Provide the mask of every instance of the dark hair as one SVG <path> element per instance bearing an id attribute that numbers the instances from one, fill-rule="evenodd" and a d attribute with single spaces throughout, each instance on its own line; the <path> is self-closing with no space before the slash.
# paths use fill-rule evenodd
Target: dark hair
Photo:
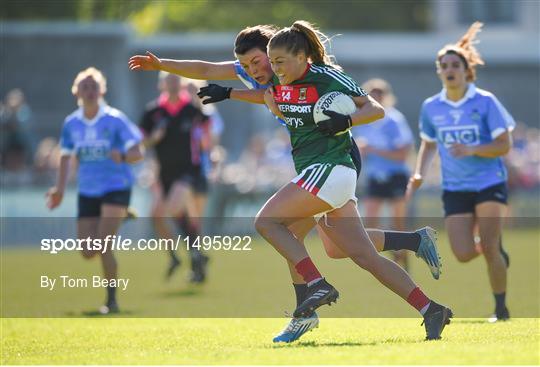
<path id="1" fill-rule="evenodd" d="M 302 51 L 312 63 L 324 64 L 339 68 L 335 63 L 333 57 L 326 52 L 325 44 L 330 42 L 330 38 L 321 32 L 313 25 L 306 21 L 299 20 L 294 22 L 291 27 L 282 29 L 275 34 L 271 39 L 269 43 L 269 48 L 276 48 L 283 47 L 286 51 L 295 55 Z"/>
<path id="2" fill-rule="evenodd" d="M 239 32 L 235 40 L 235 46 L 234 53 L 237 55 L 242 55 L 253 49 L 258 49 L 266 53 L 269 41 L 272 37 L 277 31 L 278 27 L 274 25 L 256 25 L 258 26 L 248 27 Z"/>
<path id="3" fill-rule="evenodd" d="M 467 81 L 472 83 L 476 78 L 476 65 L 484 65 L 484 62 L 474 45 L 480 41 L 475 40 L 477 35 L 481 30 L 483 23 L 477 21 L 471 25 L 467 31 L 456 44 L 447 45 L 438 51 L 436 63 L 438 67 L 442 58 L 442 57 L 448 54 L 452 54 L 458 56 L 464 64 L 464 66 L 467 72 Z"/>

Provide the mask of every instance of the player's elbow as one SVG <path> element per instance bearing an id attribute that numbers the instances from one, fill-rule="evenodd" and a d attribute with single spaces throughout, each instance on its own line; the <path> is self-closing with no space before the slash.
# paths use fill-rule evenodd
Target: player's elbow
<path id="1" fill-rule="evenodd" d="M 384 118 L 385 114 L 384 108 L 379 104 L 376 102 L 371 104 L 366 117 L 368 121 L 371 122 L 377 121 L 383 118 Z"/>
<path id="2" fill-rule="evenodd" d="M 379 105 L 377 106 L 375 106 L 374 116 L 376 120 L 379 120 L 384 118 L 385 116 L 385 112 L 383 107 Z"/>

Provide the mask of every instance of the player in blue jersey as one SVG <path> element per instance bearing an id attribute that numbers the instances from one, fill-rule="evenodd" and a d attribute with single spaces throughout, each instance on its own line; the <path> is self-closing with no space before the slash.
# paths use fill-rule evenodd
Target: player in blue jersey
<path id="1" fill-rule="evenodd" d="M 394 107 L 396 100 L 389 83 L 381 79 L 370 79 L 361 86 L 378 102 L 385 108 L 385 117 L 376 123 L 358 126 L 352 129 L 353 135 L 359 146 L 364 160 L 364 171 L 367 177 L 367 188 L 365 198 L 363 202 L 365 206 L 365 222 L 367 227 L 374 228 L 379 227 L 379 217 L 384 204 L 388 204 L 392 221 L 392 229 L 403 231 L 406 226 L 406 203 L 404 197 L 410 173 L 406 163 L 406 159 L 414 143 L 411 130 L 403 114 Z M 407 270 L 408 266 L 407 252 L 403 250 L 393 251 L 394 260 Z"/>
<path id="2" fill-rule="evenodd" d="M 496 305 L 492 321 L 509 319 L 509 314 L 505 300 L 507 285 L 508 256 L 502 247 L 501 236 L 503 220 L 507 209 L 507 174 L 502 158 L 511 148 L 511 131 L 515 124 L 512 117 L 493 94 L 475 86 L 476 66 L 485 64 L 474 46 L 476 36 L 483 24 L 476 21 L 456 44 L 446 46 L 438 52 L 436 61 L 437 73 L 443 84 L 442 91 L 424 101 L 420 114 L 420 135 L 422 139 L 415 172 L 409 183 L 407 197 L 411 195 L 422 183 L 437 149 L 441 160 L 441 164 L 445 223 L 454 255 L 461 262 L 467 262 L 479 256 L 474 239 L 474 227 L 478 226 L 482 252 L 487 264 L 489 278 Z"/>
<path id="3" fill-rule="evenodd" d="M 108 235 L 115 235 L 127 214 L 134 177 L 130 165 L 144 158 L 141 144 L 142 136 L 137 127 L 120 111 L 105 104 L 103 97 L 106 92 L 106 80 L 102 73 L 95 68 L 91 67 L 82 71 L 76 76 L 72 88 L 72 93 L 76 97 L 80 107 L 65 119 L 62 129 L 60 142 L 62 154 L 56 184 L 47 192 L 47 206 L 52 210 L 61 204 L 65 189 L 71 157 L 75 156 L 78 162 L 78 238 L 104 238 Z M 112 250 L 103 251 L 86 248 L 81 253 L 86 260 L 100 254 L 105 279 L 117 279 L 118 266 Z M 118 312 L 115 287 L 108 287 L 105 305 L 99 309 L 101 313 L 109 313 Z"/>
<path id="4" fill-rule="evenodd" d="M 161 59 L 149 52 L 144 55 L 137 55 L 130 58 L 129 63 L 130 70 L 163 70 L 194 79 L 241 80 L 250 90 L 239 90 L 212 84 L 201 90 L 205 96 L 210 96 L 202 103 L 211 103 L 231 99 L 254 103 L 263 103 L 263 93 L 272 83 L 273 73 L 266 51 L 268 42 L 278 29 L 274 26 L 268 25 L 260 25 L 243 29 L 236 37 L 234 50 L 237 60 L 216 63 L 197 60 L 181 60 Z M 414 232 L 383 231 L 375 229 L 367 229 L 368 234 L 378 251 L 393 249 L 407 249 L 413 251 L 427 263 L 433 276 L 438 279 L 440 271 L 440 262 L 432 230 L 426 227 Z M 273 340 L 277 342 L 290 342 L 298 339 L 306 332 L 318 326 L 318 319 L 315 312 L 310 318 L 293 318 L 286 328 Z M 345 258 L 348 256 L 334 244 L 327 234 L 332 232 L 332 228 L 320 223 L 317 228 L 327 254 L 332 258 Z M 291 276 L 298 306 L 306 299 L 307 283 L 297 272 L 293 264 L 289 264 Z M 309 231 L 317 224 L 314 219 L 308 219 L 294 225 L 290 228 L 302 241 Z M 356 144 L 352 144 L 351 156 L 356 166 L 357 176 L 360 172 L 361 165 L 360 156 Z"/>

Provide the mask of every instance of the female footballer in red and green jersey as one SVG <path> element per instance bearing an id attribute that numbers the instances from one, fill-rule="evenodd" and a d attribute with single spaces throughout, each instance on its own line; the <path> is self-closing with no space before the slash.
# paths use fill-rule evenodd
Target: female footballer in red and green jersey
<path id="1" fill-rule="evenodd" d="M 148 51 L 146 55 L 137 55 L 130 58 L 129 67 L 133 70 L 164 70 L 187 77 L 198 79 L 241 80 L 250 90 L 238 90 L 219 86 L 214 84 L 202 89 L 200 95 L 208 97 L 203 103 L 218 102 L 229 98 L 254 103 L 264 103 L 263 93 L 272 83 L 273 74 L 266 51 L 269 40 L 277 31 L 276 26 L 260 25 L 246 28 L 237 35 L 234 49 L 237 60 L 217 63 L 195 60 L 174 60 L 158 58 Z M 438 279 L 441 266 L 432 230 L 428 227 L 412 232 L 398 232 L 367 229 L 367 233 L 378 251 L 406 249 L 414 252 L 428 264 L 434 278 Z M 298 339 L 305 333 L 318 325 L 318 316 L 314 313 L 310 318 L 293 318 L 287 327 L 273 340 L 277 342 L 290 342 Z M 333 230 L 322 222 L 316 227 L 330 258 L 343 258 L 347 257 L 331 240 L 325 233 Z M 296 271 L 293 264 L 288 263 L 296 296 L 297 307 L 305 300 L 307 287 L 303 279 Z M 311 218 L 292 225 L 291 229 L 301 241 L 317 223 Z M 360 172 L 361 162 L 356 144 L 351 144 L 351 157 L 356 166 L 357 176 Z M 286 123 L 280 120 L 283 125 Z"/>
<path id="2" fill-rule="evenodd" d="M 292 224 L 300 220 L 325 213 L 333 231 L 327 234 L 343 252 L 360 267 L 368 271 L 385 286 L 407 301 L 423 315 L 427 339 L 439 339 L 442 331 L 452 316 L 452 310 L 429 299 L 400 266 L 379 254 L 364 229 L 357 210 L 355 194 L 356 180 L 355 168 L 350 155 L 351 139 L 349 134 L 340 134 L 353 126 L 369 123 L 384 117 L 384 109 L 335 65 L 327 54 L 322 39 L 328 39 L 306 21 L 296 21 L 291 27 L 282 29 L 273 36 L 268 45 L 268 54 L 274 74 L 274 87 L 268 89 L 264 99 L 273 113 L 283 118 L 290 133 L 293 159 L 298 176 L 273 195 L 264 205 L 257 215 L 255 222 L 256 229 L 287 261 L 293 264 L 308 286 L 307 297 L 294 311 L 294 317 L 309 317 L 317 307 L 337 301 L 339 293 L 322 275 L 316 267 L 304 247 L 289 229 Z M 335 91 L 350 95 L 358 109 L 350 116 L 331 111 L 324 112 L 330 119 L 315 123 L 312 110 L 320 96 Z"/>
<path id="3" fill-rule="evenodd" d="M 516 126 L 513 118 L 493 94 L 475 86 L 476 66 L 484 63 L 474 45 L 476 36 L 483 24 L 476 21 L 456 44 L 444 46 L 438 53 L 436 61 L 437 73 L 443 84 L 442 91 L 424 101 L 420 115 L 420 133 L 422 142 L 418 156 L 415 174 L 411 177 L 408 189 L 408 197 L 419 188 L 438 148 L 441 164 L 445 223 L 453 253 L 460 262 L 468 262 L 480 255 L 475 245 L 474 236 L 475 226 L 478 227 L 482 253 L 486 262 L 491 286 L 495 301 L 495 314 L 489 321 L 506 320 L 511 316 L 505 303 L 509 257 L 502 247 L 501 236 L 503 220 L 507 209 L 507 173 L 501 157 L 510 150 L 512 144 L 510 132 Z"/>

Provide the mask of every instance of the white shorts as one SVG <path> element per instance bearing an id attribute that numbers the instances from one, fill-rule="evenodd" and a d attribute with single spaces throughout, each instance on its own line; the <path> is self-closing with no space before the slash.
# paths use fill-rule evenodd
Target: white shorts
<path id="1" fill-rule="evenodd" d="M 355 192 L 357 180 L 356 170 L 345 166 L 326 163 L 316 163 L 305 168 L 299 175 L 294 178 L 291 182 L 313 194 L 330 205 L 334 209 L 341 208 L 350 200 L 356 201 Z"/>

